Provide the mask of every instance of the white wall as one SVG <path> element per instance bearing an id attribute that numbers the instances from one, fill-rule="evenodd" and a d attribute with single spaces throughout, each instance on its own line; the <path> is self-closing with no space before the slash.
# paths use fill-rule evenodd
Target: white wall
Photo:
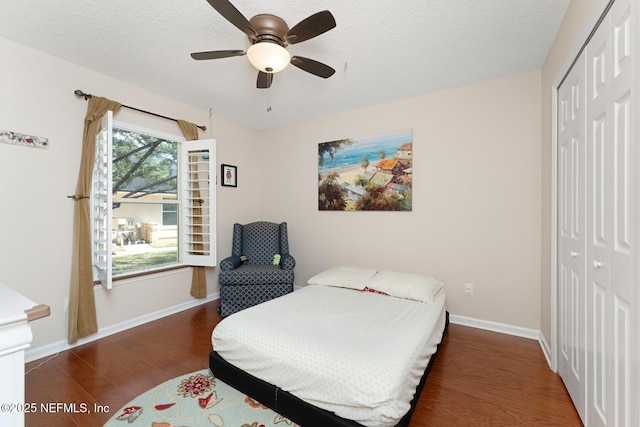
<path id="1" fill-rule="evenodd" d="M 233 122 L 217 117 L 210 118 L 209 113 L 141 89 L 112 78 L 4 39 L 0 38 L 0 51 L 3 55 L 3 64 L 0 68 L 0 129 L 35 135 L 49 138 L 50 149 L 44 150 L 0 143 L 0 280 L 36 302 L 50 305 L 51 317 L 33 322 L 34 340 L 32 349 L 63 341 L 66 336 L 65 328 L 64 299 L 68 296 L 71 265 L 71 240 L 74 202 L 65 196 L 74 194 L 78 172 L 83 125 L 87 103 L 72 93 L 78 89 L 115 100 L 124 104 L 204 125 L 210 130 L 200 133 L 201 138 L 217 138 L 217 161 L 238 165 L 240 186 L 236 189 L 218 188 L 218 254 L 220 260 L 230 252 L 232 222 L 257 218 L 255 208 L 262 194 L 259 187 L 258 160 L 252 153 L 256 132 Z M 121 283 L 109 292 L 96 288 L 96 296 L 99 329 L 105 328 L 191 301 L 189 294 L 191 270 L 185 269 L 157 278 L 144 278 Z M 181 136 L 176 123 L 123 109 L 115 117 L 119 120 Z M 217 269 L 208 269 L 208 291 L 211 296 L 217 293 Z"/>
<path id="2" fill-rule="evenodd" d="M 274 220 L 286 220 L 289 224 L 291 252 L 297 259 L 296 285 L 304 285 L 309 277 L 327 267 L 348 264 L 420 272 L 441 279 L 447 285 L 448 307 L 451 313 L 538 330 L 540 323 L 540 71 L 526 73 L 350 112 L 263 132 L 261 151 L 270 166 L 266 177 L 272 190 L 270 199 L 266 200 L 266 216 Z M 320 212 L 317 208 L 317 144 L 343 138 L 381 135 L 413 128 L 414 172 L 412 212 Z M 464 282 L 475 284 L 475 294 L 471 298 L 463 295 Z"/>

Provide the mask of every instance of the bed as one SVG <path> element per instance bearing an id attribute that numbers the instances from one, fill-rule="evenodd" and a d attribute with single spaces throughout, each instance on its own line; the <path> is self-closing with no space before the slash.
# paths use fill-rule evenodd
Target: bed
<path id="1" fill-rule="evenodd" d="M 310 278 L 307 286 L 295 292 L 236 313 L 222 320 L 214 329 L 212 336 L 213 349 L 209 363 L 212 373 L 223 381 L 304 427 L 347 426 L 387 427 L 407 426 L 448 323 L 444 288 L 441 282 L 421 275 L 352 267 L 335 267 Z"/>

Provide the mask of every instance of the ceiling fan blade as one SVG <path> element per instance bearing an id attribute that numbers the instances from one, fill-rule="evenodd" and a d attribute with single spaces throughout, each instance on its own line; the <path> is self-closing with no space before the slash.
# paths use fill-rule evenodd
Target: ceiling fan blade
<path id="1" fill-rule="evenodd" d="M 308 17 L 289 30 L 286 36 L 286 39 L 289 44 L 299 43 L 315 37 L 336 27 L 336 22 L 332 14 L 327 10 L 316 13 Z"/>
<path id="2" fill-rule="evenodd" d="M 261 71 L 258 72 L 257 83 L 257 88 L 260 89 L 266 89 L 270 87 L 273 81 L 273 73 L 265 73 Z"/>
<path id="3" fill-rule="evenodd" d="M 222 50 L 220 51 L 211 51 L 191 53 L 191 57 L 196 60 L 203 60 L 218 59 L 239 56 L 245 55 L 245 51 L 241 50 Z"/>
<path id="4" fill-rule="evenodd" d="M 323 78 L 328 78 L 332 76 L 335 72 L 333 68 L 320 62 L 308 58 L 297 56 L 293 56 L 291 59 L 291 64 L 307 72 Z"/>
<path id="5" fill-rule="evenodd" d="M 257 32 L 249 21 L 245 18 L 243 14 L 236 9 L 228 0 L 207 0 L 210 5 L 222 16 L 227 20 L 246 34 L 250 39 L 255 40 L 257 36 Z"/>

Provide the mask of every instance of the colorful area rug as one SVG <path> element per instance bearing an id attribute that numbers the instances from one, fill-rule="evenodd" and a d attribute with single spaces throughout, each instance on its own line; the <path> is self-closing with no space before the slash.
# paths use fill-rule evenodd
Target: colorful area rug
<path id="1" fill-rule="evenodd" d="M 159 385 L 132 400 L 115 414 L 105 425 L 105 427 L 143 426 L 158 427 L 274 427 L 297 426 L 289 420 L 229 386 L 216 378 L 206 369 L 175 378 Z"/>

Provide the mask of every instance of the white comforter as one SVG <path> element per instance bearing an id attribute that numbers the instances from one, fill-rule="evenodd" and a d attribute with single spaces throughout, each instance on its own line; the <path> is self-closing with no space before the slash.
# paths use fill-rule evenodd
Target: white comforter
<path id="1" fill-rule="evenodd" d="M 429 360 L 441 338 L 445 322 L 444 291 L 430 304 L 350 289 L 316 285 L 309 285 L 301 290 L 237 313 L 226 318 L 217 325 L 212 334 L 213 349 L 228 362 L 257 377 L 277 386 L 311 404 L 370 427 L 394 426 L 410 408 L 410 402 Z"/>

